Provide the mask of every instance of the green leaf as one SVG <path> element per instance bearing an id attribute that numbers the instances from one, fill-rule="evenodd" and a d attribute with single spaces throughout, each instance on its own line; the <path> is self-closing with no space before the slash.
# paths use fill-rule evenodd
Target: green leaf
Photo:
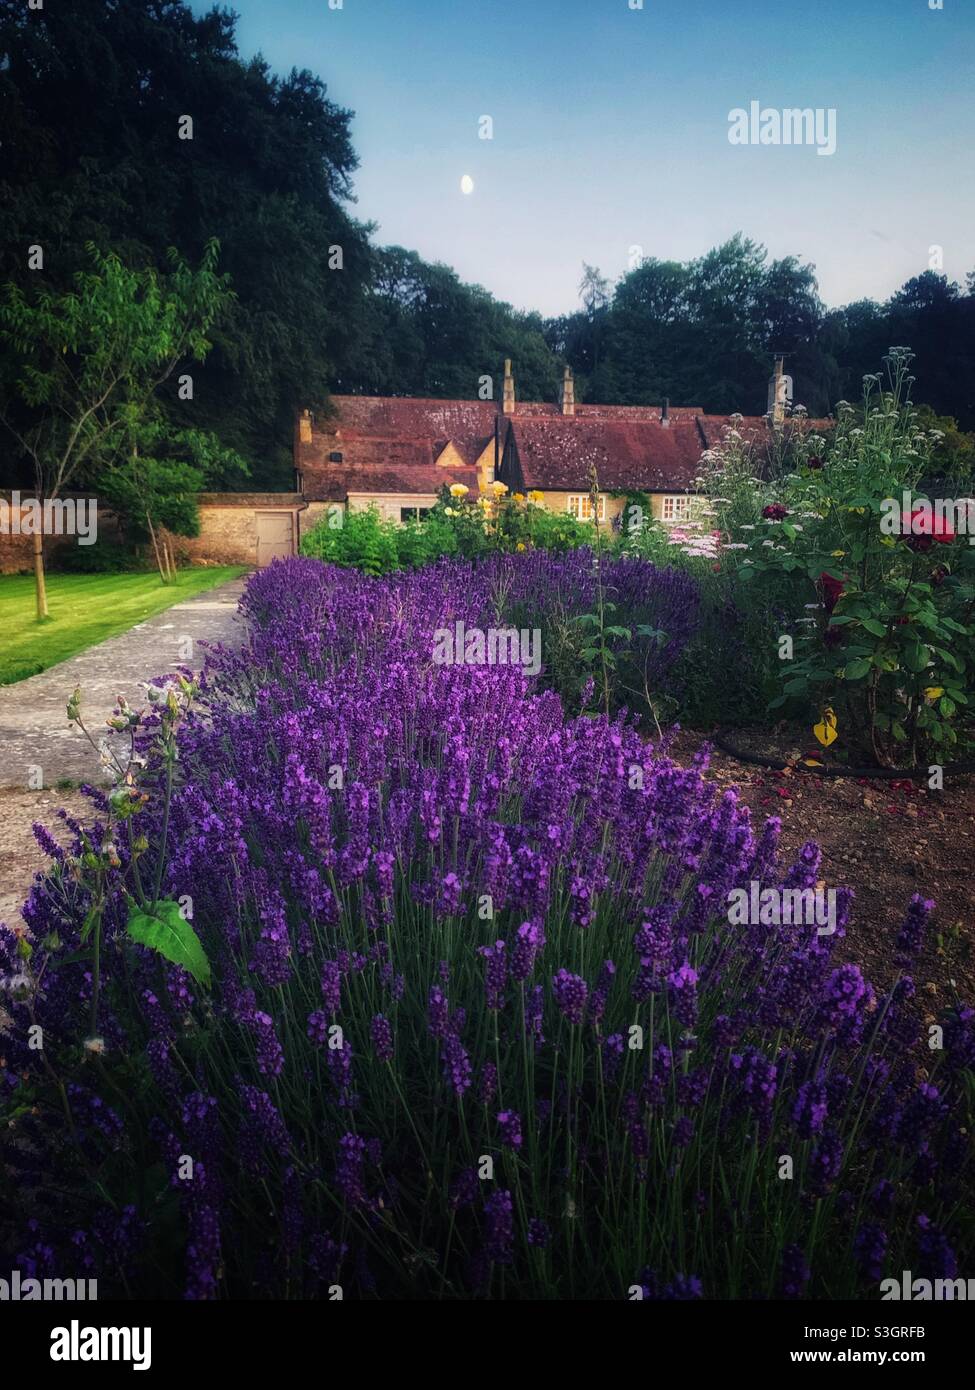
<path id="1" fill-rule="evenodd" d="M 900 742 L 907 742 L 907 734 L 902 724 L 898 721 L 894 721 L 891 726 L 892 732 L 896 740 Z"/>
<path id="2" fill-rule="evenodd" d="M 48 971 L 55 971 L 67 965 L 92 961 L 94 953 L 92 948 L 69 953 L 61 957 L 53 958 L 46 967 Z"/>
<path id="3" fill-rule="evenodd" d="M 850 662 L 845 669 L 845 680 L 851 681 L 860 679 L 867 675 L 871 668 L 871 662 L 868 660 L 860 659 Z"/>
<path id="4" fill-rule="evenodd" d="M 182 917 L 179 903 L 172 900 L 164 900 L 156 903 L 154 912 L 150 913 L 137 908 L 135 904 L 131 903 L 127 927 L 129 936 L 138 943 L 155 950 L 170 962 L 184 967 L 198 983 L 208 987 L 210 980 L 210 966 L 201 944 L 191 924 Z"/>
<path id="5" fill-rule="evenodd" d="M 875 619 L 868 618 L 862 621 L 862 627 L 868 632 L 877 637 L 882 637 L 886 635 L 886 628 L 882 623 Z"/>
<path id="6" fill-rule="evenodd" d="M 939 700 L 938 707 L 941 714 L 948 718 L 954 715 L 957 707 L 952 699 L 946 695 Z"/>
<path id="7" fill-rule="evenodd" d="M 925 670 L 928 664 L 928 653 L 926 647 L 918 643 L 912 643 L 906 647 L 903 658 L 905 667 L 913 673 L 919 673 Z"/>
<path id="8" fill-rule="evenodd" d="M 90 909 L 85 918 L 79 933 L 79 940 L 84 943 L 97 923 L 101 915 L 101 909 L 94 907 Z"/>

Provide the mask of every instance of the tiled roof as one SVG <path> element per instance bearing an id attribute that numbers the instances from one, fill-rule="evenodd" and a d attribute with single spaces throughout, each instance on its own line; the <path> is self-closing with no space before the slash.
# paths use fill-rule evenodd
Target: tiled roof
<path id="1" fill-rule="evenodd" d="M 545 419 L 515 419 L 513 426 L 516 466 L 512 485 L 525 489 L 556 490 L 587 489 L 590 485 L 590 470 L 595 465 L 600 488 L 611 491 L 629 488 L 650 491 L 689 488 L 698 472 L 703 445 L 695 423 L 672 424 L 668 429 L 657 422 L 578 417 Z"/>
<path id="2" fill-rule="evenodd" d="M 771 438 L 767 418 L 705 415 L 698 407 L 670 407 L 668 427 L 661 424 L 661 407 L 578 404 L 574 416 L 564 417 L 555 403 L 518 401 L 514 415 L 501 415 L 495 402 L 420 398 L 334 396 L 334 414 L 315 422 L 310 443 L 296 437 L 295 462 L 302 475 L 304 494 L 309 501 L 344 499 L 350 493 L 436 493 L 444 483 L 462 482 L 477 490 L 476 461 L 492 441 L 497 426 L 501 449 L 511 433 L 513 466 L 501 475 L 513 489 L 574 490 L 589 487 L 591 465 L 595 465 L 601 487 L 607 490 L 680 491 L 690 488 L 700 469 L 701 452 L 722 445 L 729 428 L 736 428 L 749 446 L 761 450 Z M 785 429 L 822 430 L 832 426 L 829 420 L 788 421 Z M 436 463 L 450 443 L 463 463 L 449 467 Z"/>
<path id="3" fill-rule="evenodd" d="M 343 500 L 350 492 L 368 494 L 397 493 L 436 494 L 443 485 L 461 481 L 476 492 L 478 479 L 474 464 L 493 438 L 497 411 L 495 403 L 414 398 L 334 396 L 335 413 L 314 423 L 311 442 L 296 441 L 296 464 L 302 475 L 305 498 L 311 501 Z M 436 463 L 450 443 L 463 462 L 455 466 Z M 332 454 L 341 454 L 341 459 L 333 460 Z"/>
<path id="4" fill-rule="evenodd" d="M 389 436 L 445 439 L 458 437 L 485 436 L 493 433 L 497 407 L 495 402 L 402 397 L 377 397 L 337 396 L 332 398 L 336 415 L 319 421 L 318 428 L 327 433 L 338 431 L 340 435 Z"/>
<path id="5" fill-rule="evenodd" d="M 478 474 L 475 468 L 447 468 L 430 465 L 377 466 L 366 468 L 330 463 L 323 471 L 316 471 L 313 467 L 304 472 L 304 495 L 307 501 L 342 501 L 350 494 L 378 494 L 395 493 L 436 495 L 443 486 L 458 482 L 465 483 L 474 494 L 478 489 Z"/>
<path id="6" fill-rule="evenodd" d="M 718 416 L 701 414 L 697 420 L 707 448 L 716 448 L 724 442 L 730 430 L 736 430 L 748 446 L 764 446 L 769 441 L 769 429 L 767 417 Z M 803 417 L 794 417 L 786 421 L 782 427 L 787 437 L 794 432 L 822 432 L 832 428 L 833 422 L 828 419 L 811 419 Z"/>

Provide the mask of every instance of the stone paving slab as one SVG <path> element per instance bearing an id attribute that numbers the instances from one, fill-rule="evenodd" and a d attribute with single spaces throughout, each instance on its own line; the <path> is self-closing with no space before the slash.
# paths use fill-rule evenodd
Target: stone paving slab
<path id="1" fill-rule="evenodd" d="M 66 705 L 76 686 L 82 689 L 81 713 L 95 740 L 116 738 L 104 725 L 120 693 L 134 707 L 145 706 L 144 683 L 155 676 L 168 674 L 180 665 L 201 669 L 205 653 L 200 643 L 240 645 L 246 632 L 236 609 L 247 578 L 242 577 L 183 600 L 121 634 L 105 640 L 35 676 L 0 689 L 0 788 L 32 789 L 55 787 L 60 780 L 100 783 L 107 780 L 95 751 L 77 728 L 67 722 Z M 128 749 L 127 737 L 112 746 Z"/>

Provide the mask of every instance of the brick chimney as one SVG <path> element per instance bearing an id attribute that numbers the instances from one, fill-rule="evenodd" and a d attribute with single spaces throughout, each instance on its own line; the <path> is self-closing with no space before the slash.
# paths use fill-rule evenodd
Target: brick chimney
<path id="1" fill-rule="evenodd" d="M 669 398 L 665 398 L 664 401 L 661 413 L 661 423 L 664 428 L 669 428 L 670 424 L 669 403 Z"/>
<path id="2" fill-rule="evenodd" d="M 575 412 L 574 381 L 571 368 L 566 365 L 560 392 L 560 400 L 561 412 L 563 416 L 574 416 Z"/>
<path id="3" fill-rule="evenodd" d="M 783 424 L 785 418 L 787 402 L 787 384 L 784 372 L 784 356 L 778 355 L 775 359 L 775 364 L 773 374 L 769 381 L 768 392 L 768 408 L 767 413 L 773 425 Z"/>
<path id="4" fill-rule="evenodd" d="M 515 392 L 511 360 L 505 358 L 504 367 L 504 372 L 502 402 L 502 414 L 507 415 L 513 415 L 515 411 Z"/>
<path id="5" fill-rule="evenodd" d="M 301 411 L 299 418 L 299 441 L 302 443 L 311 443 L 312 439 L 312 428 L 311 413 L 307 408 Z"/>

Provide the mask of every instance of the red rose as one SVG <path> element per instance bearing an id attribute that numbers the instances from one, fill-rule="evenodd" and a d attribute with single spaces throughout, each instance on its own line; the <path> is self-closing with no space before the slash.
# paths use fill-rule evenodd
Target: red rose
<path id="1" fill-rule="evenodd" d="M 788 510 L 782 503 L 777 504 L 771 504 L 763 508 L 762 515 L 765 518 L 776 521 L 783 521 L 788 514 Z"/>
<path id="2" fill-rule="evenodd" d="M 935 541 L 939 543 L 951 543 L 955 538 L 954 530 L 944 517 L 933 516 L 925 509 L 919 507 L 910 512 L 902 512 L 902 532 L 908 536 L 907 545 L 915 551 L 927 551 Z"/>
<path id="3" fill-rule="evenodd" d="M 844 590 L 843 582 L 824 572 L 820 575 L 818 583 L 822 593 L 824 610 L 831 615 Z"/>

